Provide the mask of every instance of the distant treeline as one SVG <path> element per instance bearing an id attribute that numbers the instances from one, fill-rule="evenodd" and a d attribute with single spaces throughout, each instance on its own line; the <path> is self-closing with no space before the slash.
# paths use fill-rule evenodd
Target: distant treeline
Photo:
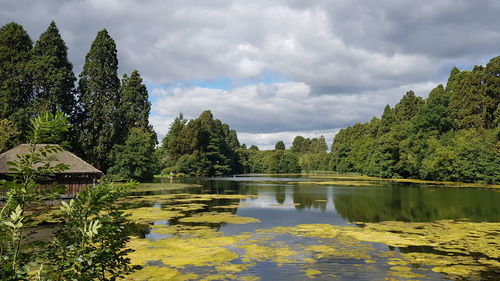
<path id="1" fill-rule="evenodd" d="M 205 111 L 197 118 L 189 121 L 184 119 L 182 113 L 177 117 L 171 125 L 168 133 L 162 141 L 161 147 L 157 151 L 160 161 L 164 173 L 180 173 L 201 176 L 209 176 L 234 174 L 243 172 L 238 152 L 240 145 L 237 136 L 236 131 L 230 129 L 228 125 L 223 123 L 219 120 L 213 118 L 211 111 Z"/>
<path id="2" fill-rule="evenodd" d="M 129 178 L 144 179 L 152 177 L 155 172 L 156 163 L 154 150 L 157 142 L 156 135 L 148 121 L 151 104 L 148 100 L 148 93 L 138 71 L 134 71 L 120 80 L 118 76 L 118 64 L 116 44 L 105 29 L 98 32 L 86 56 L 83 68 L 77 80 L 67 56 L 67 48 L 55 23 L 51 22 L 47 29 L 34 44 L 22 26 L 16 23 L 8 23 L 0 28 L 0 153 L 26 140 L 31 118 L 42 114 L 63 112 L 72 124 L 71 130 L 59 140 L 55 140 L 101 170 L 120 178 Z"/>
<path id="3" fill-rule="evenodd" d="M 500 183 L 500 57 L 498 56 L 489 61 L 485 66 L 476 66 L 470 71 L 461 71 L 454 67 L 445 86 L 439 85 L 430 92 L 427 100 L 417 96 L 412 92 L 407 92 L 395 107 L 386 106 L 381 118 L 373 118 L 370 122 L 359 124 L 343 129 L 335 136 L 332 148 L 330 163 L 331 169 L 338 172 L 356 172 L 378 177 L 396 177 L 452 181 Z"/>
<path id="4" fill-rule="evenodd" d="M 165 173 L 170 173 L 203 176 L 218 176 L 243 173 L 296 173 L 321 169 L 327 170 L 329 161 L 329 154 L 326 153 L 327 145 L 324 137 L 310 139 L 300 136 L 296 137 L 291 148 L 286 150 L 284 143 L 280 140 L 276 145 L 275 150 L 267 150 L 261 151 L 254 145 L 247 148 L 245 144 L 240 145 L 235 131 L 230 129 L 228 125 L 214 118 L 210 111 L 205 111 L 198 118 L 186 121 L 181 113 L 173 122 L 159 149 L 157 154 L 160 160 L 160 168 Z"/>

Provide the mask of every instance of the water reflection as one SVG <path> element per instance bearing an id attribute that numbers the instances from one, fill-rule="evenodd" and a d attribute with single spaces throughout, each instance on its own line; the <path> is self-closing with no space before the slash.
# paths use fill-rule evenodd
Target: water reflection
<path id="1" fill-rule="evenodd" d="M 420 185 L 394 184 L 381 184 L 370 186 L 350 186 L 291 184 L 289 179 L 285 180 L 281 178 L 275 181 L 270 178 L 223 178 L 203 182 L 204 192 L 223 194 L 235 194 L 253 195 L 256 197 L 242 201 L 250 204 L 249 208 L 243 208 L 237 212 L 248 213 L 250 208 L 266 210 L 267 214 L 277 211 L 277 206 L 281 206 L 279 212 L 294 212 L 294 216 L 299 212 L 308 212 L 312 215 L 308 220 L 318 221 L 312 217 L 324 213 L 340 217 L 347 222 L 376 222 L 392 220 L 401 221 L 433 221 L 445 219 L 469 219 L 473 221 L 500 221 L 500 192 L 494 189 L 474 188 L 450 188 L 428 187 Z M 299 223 L 310 223 L 310 221 L 300 221 Z M 266 182 L 254 182 L 258 179 Z M 262 213 L 259 217 L 267 218 Z"/>

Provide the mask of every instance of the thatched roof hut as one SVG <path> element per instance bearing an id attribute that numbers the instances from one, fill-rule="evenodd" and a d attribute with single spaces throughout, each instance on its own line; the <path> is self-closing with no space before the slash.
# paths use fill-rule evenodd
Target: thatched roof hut
<path id="1" fill-rule="evenodd" d="M 94 183 L 103 176 L 102 172 L 70 152 L 65 150 L 61 150 L 49 155 L 50 159 L 50 164 L 53 166 L 61 163 L 65 164 L 70 168 L 62 172 L 55 174 L 49 181 L 65 185 L 67 188 L 67 193 L 63 196 L 67 198 L 75 196 L 77 192 Z M 15 161 L 19 159 L 19 156 L 29 153 L 30 145 L 26 144 L 21 144 L 1 154 L 0 155 L 0 179 L 9 179 L 11 175 L 16 173 L 10 170 L 10 167 L 7 163 L 11 161 Z M 43 147 L 47 146 L 47 144 L 37 144 L 35 148 L 37 150 Z"/>

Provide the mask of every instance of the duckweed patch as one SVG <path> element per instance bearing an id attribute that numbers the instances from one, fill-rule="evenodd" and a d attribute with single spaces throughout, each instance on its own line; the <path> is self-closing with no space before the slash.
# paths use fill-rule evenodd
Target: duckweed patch
<path id="1" fill-rule="evenodd" d="M 316 275 L 321 274 L 321 271 L 312 269 L 310 269 L 303 271 L 306 273 L 307 277 L 311 278 L 312 279 L 316 278 Z"/>
<path id="2" fill-rule="evenodd" d="M 197 187 L 201 187 L 201 185 L 192 184 L 174 183 L 140 183 L 133 189 L 129 191 L 132 192 L 143 192 L 164 191 L 173 191 L 182 190 L 188 188 Z"/>
<path id="3" fill-rule="evenodd" d="M 201 223 L 218 224 L 222 223 L 233 224 L 243 224 L 259 222 L 261 221 L 257 219 L 249 217 L 241 217 L 237 215 L 227 212 L 205 212 L 203 213 L 194 215 L 194 216 L 182 218 L 178 221 L 185 223 Z"/>
<path id="4" fill-rule="evenodd" d="M 172 226 L 153 228 L 154 232 L 173 235 L 169 238 L 155 241 L 133 238 L 129 246 L 137 251 L 128 254 L 134 264 L 146 265 L 149 261 L 158 261 L 170 268 L 182 271 L 187 266 L 211 267 L 218 274 L 212 275 L 200 275 L 198 279 L 219 280 L 215 276 L 225 279 L 237 279 L 239 274 L 251 268 L 260 262 L 272 262 L 278 265 L 291 264 L 315 264 L 323 259 L 334 260 L 353 260 L 352 266 L 361 270 L 375 270 L 372 264 L 385 263 L 387 267 L 387 279 L 420 279 L 428 277 L 429 272 L 444 274 L 453 278 L 481 279 L 483 272 L 500 272 L 500 261 L 498 260 L 500 223 L 476 223 L 461 221 L 440 221 L 432 223 L 415 223 L 389 222 L 365 224 L 361 227 L 347 227 L 324 224 L 305 224 L 292 227 L 279 227 L 258 230 L 254 232 L 228 236 L 205 226 Z M 400 248 L 400 252 L 376 250 L 372 242 Z M 312 243 L 300 244 L 295 243 L 287 244 L 282 241 L 289 241 L 288 236 L 310 239 Z M 307 277 L 313 278 L 322 272 L 308 269 L 303 271 Z M 418 249 L 425 246 L 426 250 Z"/>
<path id="5" fill-rule="evenodd" d="M 255 276 L 248 276 L 249 271 L 261 262 L 274 263 L 278 266 L 289 264 L 299 264 L 305 267 L 302 278 L 314 278 L 323 272 L 313 269 L 323 261 L 345 263 L 352 269 L 369 272 L 385 270 L 387 280 L 423 279 L 441 274 L 447 278 L 477 280 L 493 274 L 500 275 L 500 223 L 478 223 L 466 221 L 443 220 L 434 222 L 414 222 L 410 223 L 389 221 L 378 223 L 360 223 L 356 226 L 339 226 L 327 224 L 303 224 L 292 227 L 277 227 L 233 235 L 225 235 L 218 230 L 221 224 L 243 224 L 260 222 L 257 218 L 239 216 L 231 212 L 246 204 L 237 202 L 253 196 L 226 194 L 181 194 L 144 195 L 127 197 L 127 204 L 153 204 L 158 207 L 142 207 L 126 210 L 133 221 L 149 223 L 160 220 L 171 220 L 176 225 L 161 225 L 149 226 L 152 234 L 166 235 L 165 239 L 155 240 L 133 237 L 128 245 L 135 250 L 128 255 L 133 264 L 142 265 L 143 269 L 132 274 L 128 280 L 260 280 Z M 380 250 L 381 244 L 389 246 L 391 250 Z M 280 207 L 293 205 L 279 204 Z M 320 203 L 326 201 L 318 199 Z"/>
<path id="6" fill-rule="evenodd" d="M 243 256 L 242 261 L 247 262 L 251 262 L 256 261 L 260 262 L 269 261 L 277 263 L 279 265 L 297 262 L 297 259 L 292 258 L 298 255 L 298 253 L 290 249 L 287 245 L 271 244 L 269 246 L 263 245 L 251 244 L 240 246 L 240 248 L 244 248 L 245 252 Z"/>
<path id="7" fill-rule="evenodd" d="M 234 236 L 217 236 L 215 237 L 206 237 L 200 238 L 196 237 L 186 238 L 181 238 L 175 237 L 167 239 L 163 239 L 154 241 L 147 239 L 132 238 L 129 243 L 129 247 L 136 250 L 128 255 L 133 264 L 144 265 L 151 261 L 158 261 L 167 266 L 178 268 L 183 268 L 188 265 L 195 266 L 214 266 L 229 262 L 239 257 L 238 254 L 225 248 L 238 242 L 241 238 Z"/>
<path id="8" fill-rule="evenodd" d="M 168 235 L 181 237 L 185 237 L 189 236 L 194 237 L 204 237 L 217 236 L 221 235 L 221 233 L 208 226 L 192 226 L 184 225 L 178 224 L 180 225 L 165 226 L 154 228 L 152 232 L 163 235 Z"/>
<path id="9" fill-rule="evenodd" d="M 196 203 L 189 203 L 191 204 L 186 204 L 170 205 L 166 207 L 167 209 L 183 211 L 192 211 L 204 209 L 204 208 L 208 206 L 206 204 Z"/>
<path id="10" fill-rule="evenodd" d="M 133 273 L 127 276 L 125 280 L 139 281 L 158 280 L 186 281 L 187 280 L 197 280 L 199 276 L 193 273 L 183 274 L 177 270 L 172 268 L 167 267 L 145 266 L 140 270 Z"/>
<path id="11" fill-rule="evenodd" d="M 169 220 L 176 217 L 180 217 L 185 216 L 181 212 L 177 211 L 165 210 L 159 208 L 151 207 L 142 207 L 133 209 L 125 210 L 125 213 L 130 215 L 130 219 L 135 222 L 139 222 L 146 223 L 153 222 L 159 220 Z"/>

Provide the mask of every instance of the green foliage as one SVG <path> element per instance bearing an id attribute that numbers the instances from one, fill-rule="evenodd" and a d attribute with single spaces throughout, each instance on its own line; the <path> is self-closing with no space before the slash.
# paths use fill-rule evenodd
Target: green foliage
<path id="1" fill-rule="evenodd" d="M 168 133 L 162 142 L 162 148 L 164 152 L 164 162 L 169 165 L 165 171 L 172 172 L 179 172 L 203 176 L 227 175 L 241 172 L 241 164 L 238 153 L 236 153 L 240 146 L 236 132 L 230 129 L 228 125 L 223 123 L 219 120 L 213 118 L 211 111 L 205 111 L 197 118 L 188 122 L 184 120 L 182 114 L 177 117 L 171 125 Z"/>
<path id="2" fill-rule="evenodd" d="M 15 145 L 16 141 L 21 133 L 18 129 L 13 122 L 8 119 L 0 119 L 0 153 L 1 153 L 11 148 Z"/>
<path id="3" fill-rule="evenodd" d="M 132 184 L 122 185 L 113 185 L 109 183 L 104 183 L 79 193 L 76 198 L 68 203 L 64 202 L 61 207 L 60 227 L 56 230 L 44 254 L 46 261 L 42 275 L 49 280 L 114 280 L 122 278 L 136 268 L 131 266 L 127 255 L 131 250 L 127 249 L 126 245 L 129 240 L 127 229 L 130 224 L 123 212 L 117 209 L 113 203 L 125 194 Z"/>
<path id="4" fill-rule="evenodd" d="M 247 149 L 255 151 L 259 151 L 259 150 L 258 146 L 254 145 L 252 145 Z"/>
<path id="5" fill-rule="evenodd" d="M 340 131 L 334 138 L 330 166 L 336 172 L 355 172 L 382 177 L 398 177 L 437 180 L 496 183 L 500 183 L 500 131 L 499 127 L 500 79 L 500 57 L 494 57 L 485 67 L 477 66 L 471 71 L 459 71 L 456 67 L 452 70 L 446 88 L 440 85 L 433 89 L 426 100 L 416 97 L 412 91 L 408 92 L 394 108 L 386 106 L 380 120 L 375 119 L 363 124 L 356 124 Z"/>
<path id="6" fill-rule="evenodd" d="M 28 66 L 31 56 L 32 41 L 27 33 L 22 26 L 13 22 L 5 25 L 0 28 L 0 119 L 7 118 L 14 122 L 15 126 L 22 130 L 26 130 L 29 115 L 28 110 L 32 97 L 32 80 Z"/>
<path id="7" fill-rule="evenodd" d="M 317 153 L 326 152 L 327 148 L 326 140 L 325 140 L 324 136 L 320 136 L 319 138 L 312 138 L 312 139 L 301 137 L 303 136 L 298 136 L 294 138 L 291 149 L 292 152 L 307 153 Z"/>
<path id="8" fill-rule="evenodd" d="M 119 129 L 117 133 L 117 143 L 124 143 L 132 127 L 138 127 L 149 128 L 150 132 L 155 135 L 151 137 L 156 139 L 156 135 L 150 126 L 148 120 L 151 107 L 151 104 L 148 100 L 148 94 L 146 86 L 142 83 L 143 81 L 138 71 L 136 70 L 131 73 L 130 77 L 124 74 L 121 84 L 119 96 L 117 117 L 117 123 L 116 125 Z"/>
<path id="9" fill-rule="evenodd" d="M 283 141 L 278 141 L 275 145 L 275 150 L 284 150 L 286 149 L 285 145 Z"/>
<path id="10" fill-rule="evenodd" d="M 132 128 L 137 127 L 147 128 L 152 140 L 156 144 L 156 135 L 148 121 L 151 106 L 146 87 L 143 83 L 138 71 L 133 71 L 130 76 L 124 75 L 121 84 L 117 74 L 118 64 L 116 45 L 106 30 L 99 31 L 85 58 L 85 63 L 78 82 L 78 87 L 75 91 L 75 76 L 68 58 L 68 50 L 55 23 L 51 22 L 46 31 L 42 33 L 32 49 L 32 40 L 20 24 L 9 23 L 0 28 L 0 121 L 0 151 L 10 148 L 15 144 L 25 140 L 30 129 L 29 118 L 40 115 L 47 111 L 53 114 L 63 111 L 72 123 L 72 129 L 59 137 L 55 142 L 67 141 L 62 145 L 66 148 L 73 147 L 74 152 L 101 170 L 107 170 L 112 164 L 114 145 L 124 145 Z"/>
<path id="11" fill-rule="evenodd" d="M 39 39 L 32 50 L 32 58 L 29 64 L 29 69 L 32 75 L 34 91 L 34 99 L 33 110 L 35 114 L 48 111 L 54 114 L 59 111 L 71 116 L 74 112 L 75 106 L 74 86 L 76 78 L 72 70 L 72 65 L 69 61 L 67 55 L 67 48 L 63 40 L 55 23 L 52 21 L 46 31 L 40 35 Z"/>
<path id="12" fill-rule="evenodd" d="M 128 180 L 132 179 L 140 181 L 144 181 L 152 179 L 155 168 L 154 166 L 156 161 L 154 151 L 156 140 L 156 134 L 152 133 L 149 129 L 142 127 L 133 127 L 130 131 L 124 145 L 115 145 L 113 151 L 114 163 L 107 172 L 115 178 L 121 180 L 125 179 Z"/>
<path id="13" fill-rule="evenodd" d="M 59 227 L 50 237 L 50 241 L 38 239 L 32 236 L 39 221 L 35 216 L 48 215 L 49 208 L 41 208 L 44 199 L 57 199 L 64 188 L 56 184 L 49 187 L 43 182 L 54 173 L 61 172 L 69 168 L 64 164 L 52 164 L 53 154 L 61 150 L 60 146 L 37 144 L 41 142 L 46 143 L 57 139 L 69 129 L 69 123 L 63 113 L 45 113 L 31 120 L 31 132 L 28 136 L 28 153 L 18 156 L 18 160 L 8 163 L 11 167 L 13 180 L 7 183 L 6 201 L 0 212 L 0 275 L 3 280 L 114 280 L 127 274 L 134 270 L 126 256 L 129 251 L 125 246 L 129 239 L 127 229 L 129 223 L 125 215 L 114 207 L 113 202 L 119 197 L 125 194 L 130 185 L 115 186 L 108 184 L 102 184 L 85 190 L 69 203 L 62 204 L 60 217 L 56 218 Z"/>
<path id="14" fill-rule="evenodd" d="M 245 160 L 243 167 L 245 172 L 252 173 L 297 173 L 301 171 L 298 154 L 287 150 L 266 150 L 262 151 L 250 150 L 246 150 L 241 158 Z"/>
<path id="15" fill-rule="evenodd" d="M 106 29 L 99 31 L 85 59 L 85 63 L 80 77 L 78 90 L 79 92 L 79 103 L 82 110 L 78 117 L 78 123 L 79 143 L 81 152 L 85 159 L 100 169 L 105 170 L 110 166 L 111 152 L 117 138 L 117 106 L 119 102 L 119 96 L 120 82 L 117 75 L 118 63 L 116 46 L 114 41 L 109 35 Z"/>
<path id="16" fill-rule="evenodd" d="M 10 280 L 24 280 L 36 260 L 36 251 L 32 246 L 36 243 L 26 239 L 30 234 L 28 228 L 36 226 L 37 222 L 32 220 L 32 216 L 37 214 L 33 210 L 41 204 L 42 200 L 55 198 L 59 195 L 57 186 L 38 188 L 49 175 L 65 170 L 67 166 L 63 164 L 51 165 L 51 154 L 61 149 L 57 146 L 49 145 L 40 146 L 36 143 L 51 141 L 62 133 L 68 130 L 68 121 L 61 112 L 55 115 L 47 113 L 31 120 L 31 133 L 28 137 L 29 143 L 29 153 L 19 156 L 17 161 L 9 162 L 10 170 L 14 172 L 12 181 L 7 183 L 6 201 L 0 212 L 0 276 L 9 276 Z M 25 213 L 25 209 L 30 211 Z"/>
<path id="17" fill-rule="evenodd" d="M 457 81 L 453 90 L 450 105 L 451 113 L 455 122 L 456 129 L 479 128 L 491 128 L 493 124 L 493 119 L 494 113 L 497 108 L 500 98 L 498 91 L 499 83 L 496 77 L 495 70 L 491 68 L 495 68 L 495 59 L 492 59 L 488 65 L 491 67 L 487 69 L 481 66 L 477 66 L 471 71 L 465 71 L 460 73 L 460 80 Z"/>

